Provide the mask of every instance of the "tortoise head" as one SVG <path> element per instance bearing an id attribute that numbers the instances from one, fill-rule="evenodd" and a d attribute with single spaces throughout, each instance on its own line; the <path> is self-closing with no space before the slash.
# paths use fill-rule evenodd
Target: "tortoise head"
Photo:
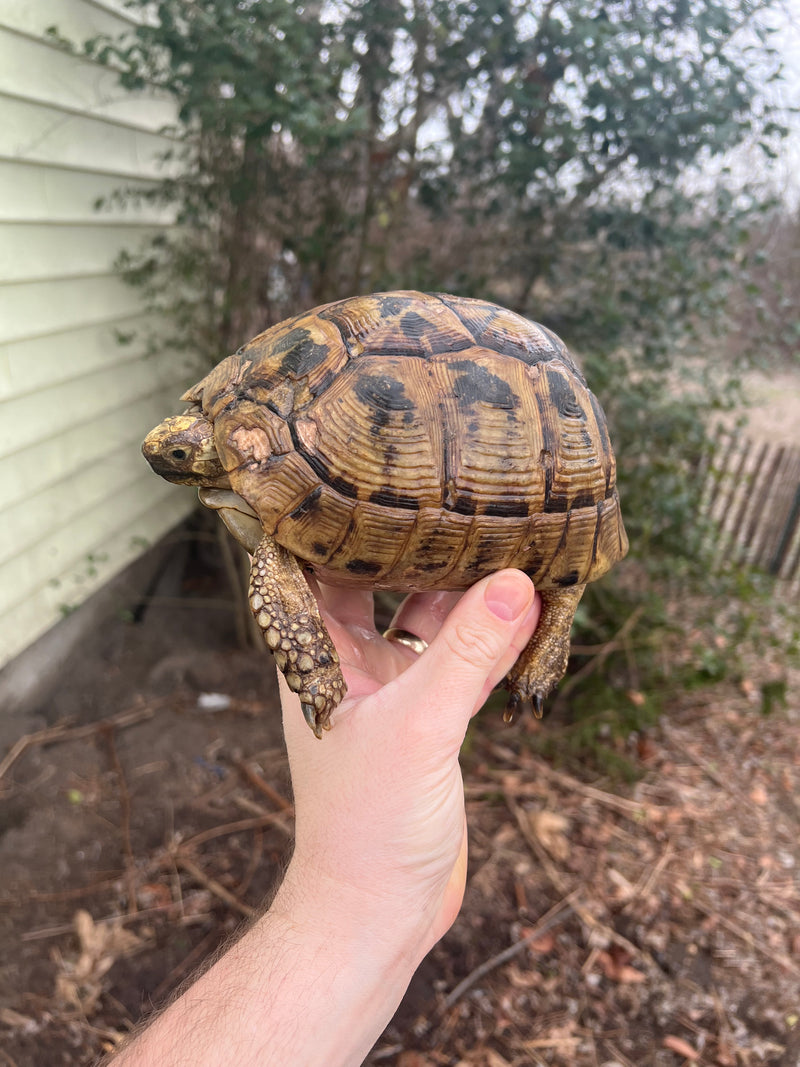
<path id="1" fill-rule="evenodd" d="M 228 476 L 220 461 L 214 441 L 212 423 L 200 412 L 191 413 L 167 418 L 148 434 L 142 446 L 142 452 L 155 473 L 170 482 L 205 487 L 229 487 Z"/>

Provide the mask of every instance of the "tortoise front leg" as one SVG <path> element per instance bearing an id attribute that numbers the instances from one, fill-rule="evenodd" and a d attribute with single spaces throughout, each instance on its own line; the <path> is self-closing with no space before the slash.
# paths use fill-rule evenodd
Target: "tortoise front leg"
<path id="1" fill-rule="evenodd" d="M 525 705 L 530 705 L 538 719 L 542 716 L 545 696 L 556 686 L 566 671 L 570 647 L 570 633 L 576 609 L 585 589 L 585 584 L 542 591 L 542 610 L 540 620 L 533 636 L 502 683 L 511 693 L 504 715 L 505 721 L 510 722 Z"/>
<path id="2" fill-rule="evenodd" d="M 323 729 L 328 729 L 331 713 L 344 696 L 346 689 L 337 653 L 297 559 L 266 534 L 258 545 L 253 556 L 250 577 L 249 600 L 256 621 L 270 650 L 290 689 L 298 694 L 306 720 L 317 737 L 321 738 Z"/>

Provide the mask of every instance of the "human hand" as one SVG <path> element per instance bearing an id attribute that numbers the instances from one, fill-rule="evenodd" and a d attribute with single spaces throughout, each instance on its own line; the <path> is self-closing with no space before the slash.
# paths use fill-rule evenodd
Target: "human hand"
<path id="1" fill-rule="evenodd" d="M 504 570 L 483 580 L 465 593 L 421 593 L 406 598 L 391 624 L 420 636 L 430 647 L 420 656 L 403 645 L 387 641 L 374 629 L 372 593 L 312 584 L 326 624 L 339 654 L 349 693 L 333 715 L 333 727 L 319 742 L 307 729 L 297 699 L 281 680 L 284 722 L 296 807 L 296 850 L 280 894 L 314 912 L 328 913 L 345 922 L 354 913 L 373 938 L 384 936 L 422 957 L 451 925 L 460 907 L 465 884 L 467 845 L 462 781 L 458 758 L 469 720 L 512 666 L 535 629 L 541 605 L 528 578 L 519 571 Z"/>
<path id="2" fill-rule="evenodd" d="M 379 636 L 374 627 L 371 594 L 316 587 L 322 613 L 338 650 L 349 692 L 335 713 L 333 727 L 319 742 L 306 727 L 299 701 L 279 675 L 296 810 L 296 847 L 289 869 L 272 905 L 208 971 L 114 1059 L 122 1067 L 147 1067 L 155 1062 L 210 1067 L 232 1062 L 242 1067 L 357 1067 L 396 1009 L 420 960 L 451 924 L 460 907 L 466 876 L 466 826 L 458 755 L 469 720 L 513 664 L 534 630 L 541 607 L 527 576 L 507 569 L 487 578 L 462 595 L 435 593 L 410 596 L 399 609 L 393 624 L 417 634 L 431 646 L 420 656 Z"/>

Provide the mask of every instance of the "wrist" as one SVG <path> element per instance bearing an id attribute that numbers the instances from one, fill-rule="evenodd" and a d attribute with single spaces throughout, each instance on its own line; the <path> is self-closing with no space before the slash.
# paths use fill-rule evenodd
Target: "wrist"
<path id="1" fill-rule="evenodd" d="M 408 864 L 396 856 L 389 860 L 373 855 L 371 864 L 353 856 L 349 864 L 325 854 L 318 855 L 314 848 L 305 849 L 298 843 L 283 880 L 270 907 L 270 914 L 281 915 L 298 924 L 308 936 L 330 937 L 337 930 L 343 939 L 370 947 L 375 958 L 386 962 L 408 960 L 412 972 L 446 929 L 438 929 L 438 921 L 446 880 L 437 869 L 434 877 L 424 870 L 424 862 L 416 860 L 410 873 Z"/>
<path id="2" fill-rule="evenodd" d="M 310 877 L 307 870 L 290 869 L 270 909 L 257 926 L 258 935 L 270 946 L 280 944 L 290 962 L 290 972 L 276 975 L 270 993 L 294 1015 L 297 1029 L 287 1026 L 285 1047 L 273 1033 L 268 1058 L 258 1062 L 279 1065 L 290 1063 L 312 1067 L 355 1067 L 361 1063 L 396 1010 L 429 944 L 417 923 L 398 922 L 383 901 L 366 902 L 363 894 Z M 295 1036 L 306 1037 L 303 1047 L 295 1043 Z"/>
<path id="3" fill-rule="evenodd" d="M 413 938 L 395 938 L 376 928 L 368 912 L 351 906 L 344 893 L 328 900 L 327 890 L 319 880 L 313 901 L 295 883 L 291 868 L 271 907 L 222 958 L 115 1060 L 122 1067 L 146 1067 L 153 1063 L 177 1062 L 169 1057 L 180 1047 L 184 1061 L 198 1067 L 216 1067 L 223 1062 L 244 1067 L 359 1067 L 395 1011 L 422 955 Z"/>

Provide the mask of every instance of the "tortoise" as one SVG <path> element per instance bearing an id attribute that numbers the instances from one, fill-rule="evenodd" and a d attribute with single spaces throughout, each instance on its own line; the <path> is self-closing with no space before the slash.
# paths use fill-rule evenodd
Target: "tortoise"
<path id="1" fill-rule="evenodd" d="M 252 558 L 249 600 L 256 622 L 318 738 L 346 691 L 338 657 L 303 573 L 308 568 L 325 583 L 405 592 L 466 589 L 487 574 L 508 566 L 526 571 L 543 596 L 539 628 L 502 684 L 510 691 L 506 719 L 528 705 L 541 717 L 544 698 L 566 672 L 571 624 L 586 583 L 598 578 L 626 554 L 628 544 L 621 516 L 614 457 L 603 411 L 562 341 L 548 330 L 495 303 L 431 292 L 394 291 L 350 298 L 324 305 L 268 328 L 220 363 L 181 397 L 192 405 L 184 414 L 168 418 L 148 434 L 142 451 L 155 472 L 171 482 L 198 486 L 201 502 L 215 509 Z"/>

